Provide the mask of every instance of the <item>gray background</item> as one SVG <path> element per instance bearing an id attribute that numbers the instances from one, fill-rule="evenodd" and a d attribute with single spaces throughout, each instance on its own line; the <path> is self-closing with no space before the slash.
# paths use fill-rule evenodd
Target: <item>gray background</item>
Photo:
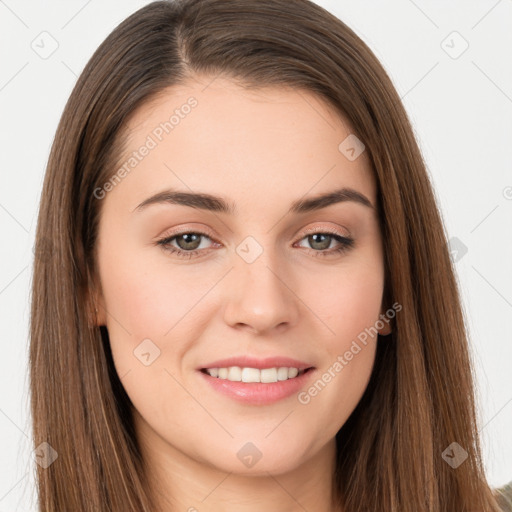
<path id="1" fill-rule="evenodd" d="M 490 482 L 494 487 L 512 480 L 512 330 L 512 173 L 511 169 L 512 113 L 512 0 L 458 1 L 368 1 L 320 0 L 316 2 L 342 19 L 371 47 L 390 75 L 406 106 L 432 177 L 452 247 L 469 326 L 480 401 L 479 420 L 485 462 Z M 0 301 L 2 356 L 0 360 L 0 439 L 2 456 L 0 470 L 0 511 L 35 511 L 27 369 L 29 295 L 38 204 L 46 161 L 61 112 L 79 73 L 98 45 L 117 24 L 148 1 L 53 0 L 49 2 L 0 0 L 0 141 L 0 228 L 1 232 Z"/>

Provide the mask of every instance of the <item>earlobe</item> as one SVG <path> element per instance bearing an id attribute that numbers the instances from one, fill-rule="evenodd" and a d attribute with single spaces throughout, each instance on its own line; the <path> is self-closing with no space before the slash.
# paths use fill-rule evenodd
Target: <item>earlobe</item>
<path id="1" fill-rule="evenodd" d="M 384 336 L 391 334 L 392 331 L 390 323 L 389 323 L 384 320 L 381 322 L 385 325 L 384 326 L 382 329 L 378 329 L 378 331 L 379 335 Z M 381 325 L 381 323 L 378 324 Z"/>
<path id="2" fill-rule="evenodd" d="M 386 312 L 381 312 L 379 319 L 376 323 L 376 326 L 378 330 L 378 334 L 382 336 L 390 335 L 392 331 L 390 319 L 386 314 Z"/>
<path id="3" fill-rule="evenodd" d="M 98 327 L 106 324 L 106 310 L 103 303 L 103 298 L 100 292 L 94 287 L 88 291 L 88 296 L 87 305 L 89 324 L 93 327 Z"/>
<path id="4" fill-rule="evenodd" d="M 97 327 L 106 325 L 106 320 L 105 309 L 103 305 L 103 300 L 93 300 L 93 316 L 92 314 L 93 321 L 93 326 Z"/>

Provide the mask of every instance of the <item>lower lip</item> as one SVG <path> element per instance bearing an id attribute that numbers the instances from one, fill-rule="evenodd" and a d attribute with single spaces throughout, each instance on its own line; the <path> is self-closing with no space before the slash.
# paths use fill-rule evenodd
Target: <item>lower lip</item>
<path id="1" fill-rule="evenodd" d="M 289 397 L 294 394 L 299 392 L 315 371 L 312 367 L 299 376 L 285 381 L 279 381 L 271 383 L 247 383 L 239 381 L 231 381 L 211 376 L 205 372 L 199 371 L 199 373 L 206 381 L 210 385 L 217 391 L 238 401 L 243 403 L 255 405 L 267 405 Z"/>

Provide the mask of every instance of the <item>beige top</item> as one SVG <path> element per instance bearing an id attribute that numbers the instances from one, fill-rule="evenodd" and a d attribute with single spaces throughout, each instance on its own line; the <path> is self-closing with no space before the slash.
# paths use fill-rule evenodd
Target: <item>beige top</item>
<path id="1" fill-rule="evenodd" d="M 502 487 L 495 489 L 495 492 L 499 493 L 497 497 L 497 501 L 503 512 L 512 512 L 512 481 Z"/>

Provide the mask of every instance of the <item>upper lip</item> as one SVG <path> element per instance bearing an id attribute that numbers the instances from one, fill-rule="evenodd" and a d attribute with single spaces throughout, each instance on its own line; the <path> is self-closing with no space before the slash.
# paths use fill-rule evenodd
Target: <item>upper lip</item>
<path id="1" fill-rule="evenodd" d="M 228 358 L 214 361 L 198 368 L 199 370 L 213 368 L 225 368 L 235 366 L 242 367 L 247 367 L 261 369 L 277 367 L 293 367 L 302 370 L 313 367 L 313 365 L 292 358 L 281 356 L 274 356 L 261 359 L 245 355 L 243 356 L 235 356 Z"/>

